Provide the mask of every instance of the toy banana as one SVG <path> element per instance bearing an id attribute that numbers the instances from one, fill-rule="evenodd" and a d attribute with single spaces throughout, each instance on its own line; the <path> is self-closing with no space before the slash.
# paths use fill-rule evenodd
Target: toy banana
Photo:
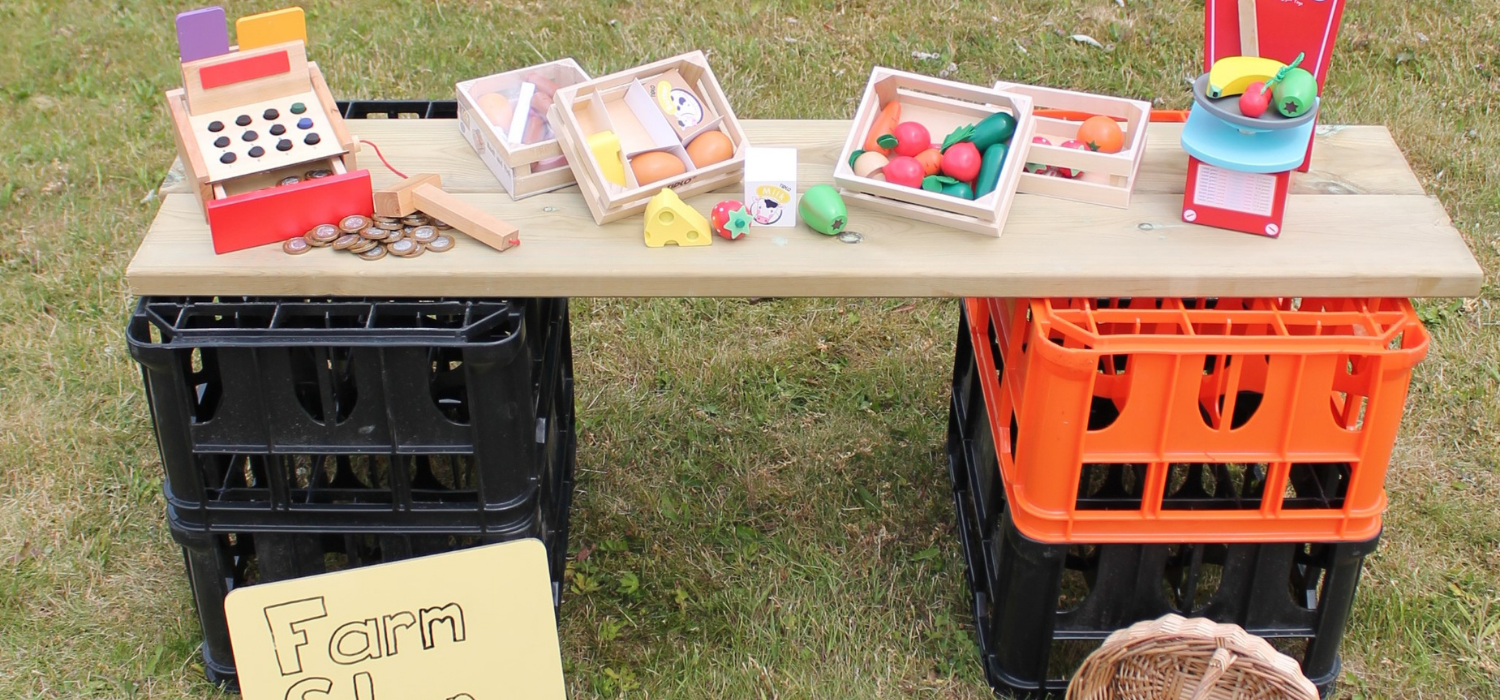
<path id="1" fill-rule="evenodd" d="M 1208 98 L 1218 98 L 1243 94 L 1253 82 L 1266 82 L 1272 78 L 1287 65 L 1274 59 L 1256 57 L 1238 56 L 1220 59 L 1213 64 L 1209 75 Z"/>

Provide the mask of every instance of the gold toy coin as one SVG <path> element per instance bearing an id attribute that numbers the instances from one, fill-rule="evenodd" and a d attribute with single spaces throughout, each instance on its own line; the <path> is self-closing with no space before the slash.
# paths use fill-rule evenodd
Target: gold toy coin
<path id="1" fill-rule="evenodd" d="M 321 224 L 306 232 L 305 236 L 309 242 L 315 245 L 325 245 L 335 240 L 341 235 L 341 231 L 337 227 L 330 224 Z"/>
<path id="2" fill-rule="evenodd" d="M 363 239 L 357 234 L 344 234 L 334 241 L 331 245 L 335 250 L 346 250 Z"/>
<path id="3" fill-rule="evenodd" d="M 387 245 L 404 239 L 408 237 L 402 230 L 394 230 L 388 232 L 388 235 L 384 241 Z"/>
<path id="4" fill-rule="evenodd" d="M 447 230 L 453 228 L 448 224 L 432 217 L 429 224 L 440 230 Z"/>
<path id="5" fill-rule="evenodd" d="M 387 239 L 391 232 L 377 227 L 372 226 L 366 228 L 359 232 L 360 236 L 370 240 L 381 241 Z"/>
<path id="6" fill-rule="evenodd" d="M 438 235 L 431 241 L 426 243 L 426 247 L 433 252 L 440 253 L 450 250 L 457 244 L 452 237 L 444 235 Z"/>
<path id="7" fill-rule="evenodd" d="M 300 177 L 296 176 L 289 176 L 284 178 L 283 178 L 278 182 L 278 186 L 284 186 L 296 184 L 302 181 Z"/>
<path id="8" fill-rule="evenodd" d="M 339 228 L 346 233 L 356 233 L 370 226 L 371 223 L 369 219 L 361 215 L 350 215 L 342 219 L 339 224 Z"/>
<path id="9" fill-rule="evenodd" d="M 363 239 L 350 246 L 347 250 L 353 253 L 360 254 L 375 248 L 380 247 L 380 242 L 368 239 Z"/>
<path id="10" fill-rule="evenodd" d="M 388 245 L 389 252 L 398 256 L 405 257 L 413 254 L 414 250 L 421 248 L 421 245 L 412 240 L 406 239 L 402 239 Z"/>
<path id="11" fill-rule="evenodd" d="M 308 170 L 304 175 L 304 179 L 319 179 L 329 177 L 334 174 L 331 170 L 323 169 Z"/>
<path id="12" fill-rule="evenodd" d="M 296 237 L 286 240 L 283 244 L 283 249 L 285 253 L 293 255 L 300 255 L 309 252 L 313 246 L 303 237 Z"/>
<path id="13" fill-rule="evenodd" d="M 421 226 L 412 228 L 409 233 L 410 237 L 417 242 L 425 244 L 431 242 L 438 236 L 438 232 L 435 226 L 429 225 L 427 226 Z"/>
<path id="14" fill-rule="evenodd" d="M 406 226 L 420 226 L 429 224 L 430 220 L 427 216 L 420 214 L 414 214 L 403 217 L 401 220 Z"/>
<path id="15" fill-rule="evenodd" d="M 400 220 L 388 221 L 377 220 L 374 225 L 379 228 L 386 230 L 398 230 L 404 228 L 404 224 Z"/>
<path id="16" fill-rule="evenodd" d="M 374 247 L 358 254 L 361 259 L 369 261 L 377 260 L 386 256 L 387 252 L 384 247 L 377 245 Z"/>

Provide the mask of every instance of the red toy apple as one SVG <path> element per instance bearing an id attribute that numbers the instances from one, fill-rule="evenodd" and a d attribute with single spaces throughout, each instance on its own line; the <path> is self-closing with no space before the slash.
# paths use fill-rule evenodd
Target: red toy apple
<path id="1" fill-rule="evenodd" d="M 943 154 L 941 169 L 943 174 L 964 182 L 973 182 L 978 175 L 982 162 L 982 157 L 977 148 L 972 142 L 965 141 L 951 145 Z"/>
<path id="2" fill-rule="evenodd" d="M 931 147 L 931 138 L 929 132 L 922 124 L 915 122 L 903 122 L 895 126 L 892 133 L 898 141 L 894 149 L 895 155 L 914 157 Z"/>
<path id="3" fill-rule="evenodd" d="M 1241 94 L 1239 101 L 1239 109 L 1244 116 L 1251 118 L 1258 118 L 1268 110 L 1273 92 L 1266 90 L 1263 82 L 1257 81 L 1250 84 L 1245 92 Z"/>
<path id="4" fill-rule="evenodd" d="M 913 157 L 905 156 L 895 156 L 885 166 L 883 171 L 887 182 L 898 184 L 914 188 L 920 188 L 925 173 L 920 162 Z"/>
<path id="5" fill-rule="evenodd" d="M 711 212 L 711 222 L 715 233 L 728 240 L 736 240 L 747 233 L 751 225 L 751 218 L 744 204 L 737 200 L 726 200 L 718 203 Z"/>

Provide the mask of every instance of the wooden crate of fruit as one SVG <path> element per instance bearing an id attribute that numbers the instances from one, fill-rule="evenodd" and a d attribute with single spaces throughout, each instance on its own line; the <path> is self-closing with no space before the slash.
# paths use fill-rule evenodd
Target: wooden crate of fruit
<path id="1" fill-rule="evenodd" d="M 1002 82 L 995 83 L 995 89 L 1025 95 L 1033 99 L 1035 128 L 1032 140 L 1025 152 L 1026 167 L 1018 188 L 1020 192 L 1122 208 L 1128 207 L 1134 184 L 1145 153 L 1151 107 L 1149 102 L 1013 83 Z"/>
<path id="2" fill-rule="evenodd" d="M 1032 131 L 1032 99 L 1022 95 L 878 67 L 872 73 L 856 113 L 850 134 L 835 168 L 834 179 L 848 197 L 862 205 L 917 220 L 995 236 L 1002 231 L 1023 170 L 1024 158 L 1008 156 L 1011 143 L 1030 143 Z"/>
<path id="3" fill-rule="evenodd" d="M 722 89 L 702 52 L 693 52 L 559 89 L 555 96 L 551 122 L 595 221 L 601 224 L 642 212 L 651 198 L 665 187 L 684 197 L 741 181 L 748 141 Z"/>
<path id="4" fill-rule="evenodd" d="M 569 58 L 456 83 L 456 92 L 459 130 L 511 196 L 518 199 L 571 185 L 576 180 L 547 120 L 556 90 L 587 80 L 588 76 L 573 59 Z M 517 120 L 518 102 L 524 98 L 528 104 Z"/>

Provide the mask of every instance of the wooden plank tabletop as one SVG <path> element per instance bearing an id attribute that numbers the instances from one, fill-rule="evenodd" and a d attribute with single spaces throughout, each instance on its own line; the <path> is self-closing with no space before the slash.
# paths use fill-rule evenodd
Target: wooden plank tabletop
<path id="1" fill-rule="evenodd" d="M 1310 173 L 1296 175 L 1279 240 L 1184 224 L 1179 218 L 1187 159 L 1177 144 L 1181 125 L 1154 123 L 1131 209 L 1122 210 L 1019 194 L 1000 239 L 937 227 L 850 206 L 850 228 L 863 234 L 862 243 L 845 243 L 806 229 L 754 229 L 747 239 L 699 248 L 645 248 L 639 217 L 596 227 L 575 187 L 513 202 L 460 136 L 454 120 L 351 120 L 350 131 L 380 146 L 392 164 L 406 172 L 440 172 L 446 190 L 521 227 L 522 246 L 500 254 L 462 236 L 452 253 L 367 262 L 326 249 L 291 258 L 272 246 L 215 256 L 198 202 L 180 185 L 165 188 L 160 211 L 126 271 L 130 289 L 136 295 L 547 296 L 1089 296 L 1198 295 L 1299 296 L 1340 295 L 1451 297 L 1478 295 L 1483 272 L 1437 199 L 1427 196 L 1385 127 L 1321 127 Z M 799 188 L 828 182 L 849 123 L 842 121 L 745 121 L 751 143 L 799 147 Z M 366 148 L 359 161 L 380 188 L 397 180 Z M 690 198 L 696 209 L 707 212 L 723 195 Z"/>

